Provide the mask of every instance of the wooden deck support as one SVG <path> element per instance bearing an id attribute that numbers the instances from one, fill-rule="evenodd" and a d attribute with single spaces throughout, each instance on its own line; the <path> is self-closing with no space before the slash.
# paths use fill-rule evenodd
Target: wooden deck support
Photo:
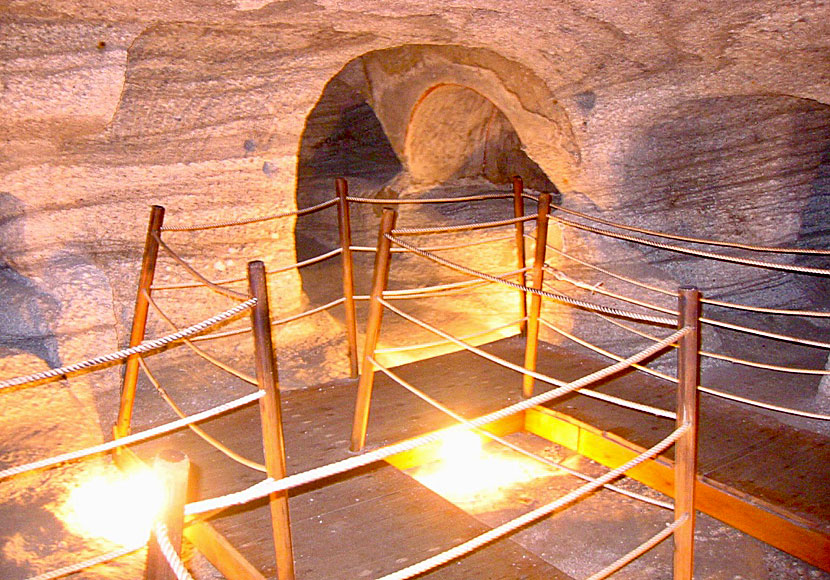
<path id="1" fill-rule="evenodd" d="M 543 286 L 544 268 L 551 196 L 550 194 L 542 193 L 539 197 L 535 248 L 534 257 L 532 288 L 541 290 Z M 532 293 L 528 315 L 527 336 L 525 356 L 525 368 L 529 370 L 536 370 L 538 350 L 539 318 L 541 310 L 542 297 Z M 532 376 L 525 374 L 523 378 L 523 395 L 528 398 L 533 396 L 533 392 L 535 380 Z"/>
<path id="2" fill-rule="evenodd" d="M 149 306 L 146 294 L 150 293 L 153 280 L 159 247 L 158 240 L 163 222 L 165 210 L 162 206 L 152 205 L 146 237 L 129 344 L 129 348 L 137 346 L 144 340 Z M 126 367 L 122 385 L 118 417 L 113 429 L 114 437 L 119 438 L 129 434 L 139 369 L 139 355 L 135 354 L 129 357 L 126 362 Z"/>
<path id="3" fill-rule="evenodd" d="M 211 562 L 223 576 L 229 580 L 267 580 L 264 576 L 221 534 L 209 522 L 201 520 L 193 520 L 184 530 L 185 536 L 207 560 Z"/>
<path id="4" fill-rule="evenodd" d="M 266 393 L 260 400 L 260 410 L 266 470 L 267 475 L 274 479 L 280 479 L 286 476 L 286 461 L 277 370 L 272 341 L 266 276 L 264 263 L 259 260 L 248 263 L 248 279 L 251 295 L 258 300 L 251 313 L 254 340 L 256 364 L 256 374 L 259 388 Z M 270 493 L 269 502 L 278 576 L 278 580 L 293 580 L 295 576 L 288 501 L 288 491 Z"/>
<path id="5" fill-rule="evenodd" d="M 691 332 L 682 337 L 679 342 L 678 355 L 677 427 L 690 426 L 675 444 L 675 521 L 685 518 L 684 522 L 674 531 L 674 580 L 692 580 L 694 565 L 695 495 L 695 487 L 697 468 L 697 443 L 699 402 L 698 389 L 700 374 L 700 292 L 696 289 L 683 287 L 679 293 L 679 311 L 678 328 L 692 328 Z"/>
<path id="6" fill-rule="evenodd" d="M 517 256 L 517 266 L 520 271 L 517 277 L 517 282 L 525 287 L 527 281 L 524 269 L 526 266 L 526 259 L 524 229 L 524 222 L 515 224 L 515 237 Z M 523 179 L 519 176 L 512 176 L 514 217 L 519 218 L 524 217 Z M 520 304 L 520 318 L 527 319 L 527 310 L 526 291 L 523 290 L 519 292 Z M 527 332 L 527 321 L 524 320 L 519 324 L 520 332 L 525 336 Z"/>
<path id="7" fill-rule="evenodd" d="M 706 477 L 698 475 L 695 488 L 695 508 L 739 530 L 824 570 L 830 572 L 830 536 L 817 526 L 792 513 Z M 612 433 L 603 431 L 563 413 L 543 407 L 534 407 L 525 412 L 525 430 L 572 450 L 612 469 L 618 467 L 643 452 L 645 448 Z M 631 470 L 626 475 L 673 498 L 675 493 L 675 470 L 673 462 L 661 456 L 647 461 Z"/>
<path id="8" fill-rule="evenodd" d="M 348 197 L 348 182 L 342 178 L 336 178 L 335 184 L 338 201 L 338 220 L 341 249 L 342 279 L 346 327 L 346 334 L 351 378 L 356 378 L 358 374 L 358 363 L 356 317 L 356 312 L 354 296 L 354 282 L 351 229 L 350 212 Z"/>
<path id="9" fill-rule="evenodd" d="M 374 367 L 370 359 L 374 354 L 378 339 L 384 310 L 383 306 L 379 301 L 387 286 L 391 259 L 391 241 L 385 236 L 394 229 L 397 214 L 394 210 L 384 209 L 381 220 L 373 271 L 373 277 L 361 372 L 359 382 L 351 440 L 351 451 L 356 452 L 361 451 L 365 445 L 372 390 L 374 381 Z"/>
<path id="10" fill-rule="evenodd" d="M 160 452 L 154 460 L 153 468 L 160 480 L 165 494 L 165 504 L 158 520 L 167 527 L 167 534 L 173 547 L 177 554 L 181 554 L 184 513 L 184 507 L 186 502 L 190 467 L 188 456 L 179 450 L 167 449 Z M 145 580 L 176 580 L 177 576 L 171 568 L 159 546 L 155 532 L 153 531 L 148 545 L 147 562 L 144 576 Z M 131 497 L 124 500 L 131 501 Z"/>

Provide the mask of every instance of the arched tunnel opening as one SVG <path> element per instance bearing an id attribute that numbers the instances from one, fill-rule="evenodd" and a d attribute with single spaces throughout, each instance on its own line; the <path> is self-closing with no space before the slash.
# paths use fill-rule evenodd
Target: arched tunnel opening
<path id="1" fill-rule="evenodd" d="M 335 196 L 334 182 L 339 176 L 348 179 L 350 195 L 371 198 L 457 197 L 481 193 L 508 192 L 513 175 L 522 176 L 526 189 L 538 192 L 556 192 L 556 187 L 538 165 L 524 152 L 521 140 L 507 116 L 489 99 L 472 89 L 457 84 L 439 84 L 426 91 L 417 102 L 410 115 L 404 144 L 396 152 L 373 108 L 371 90 L 364 68 L 358 59 L 351 62 L 327 83 L 318 102 L 308 115 L 299 150 L 297 192 L 297 207 L 304 208 L 323 202 Z M 398 206 L 402 221 L 411 224 L 436 224 L 512 217 L 512 202 L 505 200 L 499 203 L 416 206 Z M 334 209 L 298 217 L 295 232 L 297 260 L 306 260 L 339 246 L 337 218 Z M 303 289 L 313 306 L 335 299 L 341 290 L 338 261 L 329 262 L 301 269 Z M 375 246 L 381 206 L 351 204 L 353 245 Z M 373 254 L 357 253 L 355 257 L 355 281 L 357 294 L 369 293 Z M 429 282 L 421 275 L 408 271 L 406 281 Z M 402 276 L 393 271 L 391 279 Z"/>

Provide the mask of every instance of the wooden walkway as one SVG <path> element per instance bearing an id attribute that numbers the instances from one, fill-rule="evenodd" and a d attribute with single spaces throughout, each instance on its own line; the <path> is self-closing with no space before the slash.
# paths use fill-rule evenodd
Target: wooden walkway
<path id="1" fill-rule="evenodd" d="M 383 463 L 293 491 L 290 499 L 297 577 L 302 579 L 333 578 L 371 578 L 386 574 L 451 547 L 485 530 L 482 524 L 389 465 Z M 824 539 L 830 532 L 830 489 L 826 481 L 830 466 L 828 438 L 783 426 L 776 420 L 734 404 L 703 396 L 700 435 L 700 473 L 720 489 L 726 489 L 745 504 L 788 520 Z M 289 474 L 349 457 L 348 447 L 355 393 L 353 381 L 282 394 Z M 397 368 L 396 373 L 465 416 L 473 417 L 520 400 L 521 377 L 469 353 L 455 353 Z M 370 448 L 449 425 L 453 422 L 377 373 L 367 440 Z M 508 539 L 423 577 L 436 578 L 569 578 L 546 562 Z M 138 447 L 139 454 L 147 457 L 161 447 L 175 446 L 185 450 L 199 469 L 195 493 L 206 498 L 242 489 L 262 479 L 262 475 L 230 461 L 187 431 Z M 657 442 L 673 428 L 671 422 L 576 395 L 557 402 L 552 408 L 643 448 Z M 266 505 L 262 503 L 222 513 L 211 522 L 265 577 L 274 577 L 274 558 Z M 258 409 L 253 406 L 207 422 L 203 427 L 235 450 L 260 462 L 262 458 Z M 674 409 L 674 389 L 641 374 L 628 373 L 597 387 L 603 391 L 668 409 Z M 606 365 L 605 361 L 547 345 L 540 350 L 539 370 L 563 380 L 576 378 Z M 514 362 L 522 361 L 524 342 L 515 337 L 486 346 L 487 350 Z M 816 555 L 826 563 L 830 553 Z"/>

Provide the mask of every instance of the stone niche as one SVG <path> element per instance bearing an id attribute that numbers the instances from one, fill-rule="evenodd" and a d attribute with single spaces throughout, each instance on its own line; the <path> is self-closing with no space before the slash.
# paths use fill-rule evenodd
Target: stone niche
<path id="1" fill-rule="evenodd" d="M 333 196 L 333 177 L 347 177 L 355 195 L 382 197 L 449 195 L 508 187 L 509 176 L 518 172 L 532 191 L 558 191 L 562 206 L 644 228 L 765 245 L 830 248 L 830 69 L 830 16 L 824 3 L 746 2 L 620 3 L 608 2 L 479 4 L 424 1 L 414 3 L 318 2 L 94 2 L 63 0 L 54 3 L 16 2 L 0 15 L 0 292 L 0 367 L 8 376 L 36 366 L 65 364 L 126 345 L 149 205 L 164 204 L 170 226 L 237 219 L 307 207 Z M 598 265 L 667 286 L 694 283 L 716 298 L 769 306 L 827 309 L 827 279 L 737 268 L 721 262 L 705 263 L 554 227 L 549 242 Z M 321 215 L 169 239 L 183 257 L 210 278 L 242 277 L 246 260 L 260 258 L 276 268 L 337 244 L 335 217 Z M 284 387 L 297 388 L 346 375 L 339 313 L 277 333 Z M 321 270 L 275 276 L 270 283 L 279 314 L 318 304 L 337 296 L 340 281 Z M 228 306 L 219 298 L 207 293 L 164 303 L 177 323 L 193 322 Z M 554 306 L 552 315 L 602 346 L 617 346 L 628 334 L 602 331 L 593 318 Z M 507 206 L 494 210 L 413 210 L 404 217 L 411 222 L 505 217 Z M 88 387 L 103 423 L 109 422 L 118 381 L 115 374 Z M 455 300 L 432 308 L 462 328 L 480 303 Z M 355 244 L 373 245 L 378 217 L 371 209 L 355 216 Z M 567 258 L 551 256 L 555 267 L 572 279 L 595 285 L 601 277 Z M 425 283 L 434 278 L 411 263 L 393 283 Z M 481 253 L 473 264 L 493 263 L 509 269 L 510 255 Z M 357 286 L 366 290 L 370 261 L 364 255 Z M 158 272 L 160 283 L 182 279 L 167 265 Z M 560 280 L 555 287 L 579 296 L 591 294 Z M 827 260 L 802 256 L 795 263 L 827 266 Z M 147 334 L 161 335 L 170 329 L 157 320 Z M 819 321 L 802 331 L 827 331 Z M 623 289 L 622 283 L 605 282 L 604 289 Z"/>

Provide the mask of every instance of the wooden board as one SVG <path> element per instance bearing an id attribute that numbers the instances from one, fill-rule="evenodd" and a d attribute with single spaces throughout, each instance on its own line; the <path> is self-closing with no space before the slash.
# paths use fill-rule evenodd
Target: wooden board
<path id="1" fill-rule="evenodd" d="M 705 399 L 702 405 L 701 464 L 707 475 L 698 497 L 702 508 L 719 518 L 809 562 L 824 566 L 829 552 L 821 526 L 830 526 L 830 503 L 815 494 L 827 489 L 820 476 L 827 471 L 826 447 L 817 455 L 809 455 L 815 441 L 766 417 L 760 417 L 734 405 Z M 356 383 L 345 380 L 337 384 L 283 393 L 283 412 L 289 474 L 351 456 L 348 447 Z M 474 417 L 520 400 L 521 382 L 519 375 L 467 353 L 456 353 L 398 368 L 395 372 L 466 417 Z M 557 403 L 557 408 L 595 426 L 588 430 L 577 421 L 557 423 L 555 440 L 590 457 L 618 465 L 620 448 L 627 457 L 652 444 L 671 429 L 671 422 L 573 395 Z M 368 447 L 375 447 L 452 425 L 453 421 L 378 374 L 369 422 Z M 200 497 L 211 497 L 247 487 L 262 479 L 262 474 L 237 466 L 186 431 L 146 445 L 146 454 L 166 445 L 185 449 L 198 469 L 196 487 Z M 376 493 L 382 482 L 364 473 L 360 485 L 337 481 L 341 491 L 325 501 L 338 533 L 348 534 L 351 526 L 376 526 L 381 522 L 352 518 L 339 522 L 334 514 L 352 514 L 353 504 L 364 503 L 357 491 L 362 489 L 367 501 L 390 514 L 407 504 L 408 498 L 421 498 L 422 491 L 401 491 L 401 495 Z M 205 422 L 204 427 L 235 450 L 255 460 L 262 461 L 258 409 L 254 406 Z M 249 523 L 233 523 L 229 514 L 214 523 L 245 556 L 258 566 L 274 553 L 266 532 Z M 539 359 L 539 369 L 565 381 L 602 367 L 604 362 L 551 346 Z M 597 387 L 610 393 L 627 395 L 671 409 L 673 397 L 664 384 L 658 388 L 651 379 L 630 373 Z M 321 488 L 314 486 L 293 493 L 292 516 L 305 523 L 299 525 L 314 537 L 314 502 L 308 500 Z M 521 340 L 509 339 L 485 347 L 496 355 L 521 363 L 523 352 Z M 655 467 L 642 467 L 657 489 L 670 488 L 670 462 L 657 462 Z M 784 478 L 767 478 L 755 457 L 782 456 L 774 468 L 786 471 Z M 527 413 L 525 425 L 528 430 L 537 434 L 542 414 Z M 466 517 L 458 511 L 440 509 L 437 518 Z M 778 506 L 748 496 L 748 488 L 756 497 L 779 497 Z M 753 481 L 740 483 L 745 466 Z M 402 465 L 420 460 L 415 455 L 401 459 Z M 520 429 L 521 424 L 509 424 L 504 430 Z M 790 445 L 802 438 L 804 446 Z M 441 501 L 422 499 L 427 505 Z M 792 489 L 806 490 L 793 495 Z M 301 554 L 312 553 L 307 546 Z"/>
<path id="2" fill-rule="evenodd" d="M 382 464 L 345 478 L 340 478 L 300 491 L 291 497 L 292 533 L 295 550 L 295 568 L 298 579 L 377 578 L 440 552 L 486 531 L 484 525 L 391 466 Z M 511 541 L 498 541 L 469 556 L 422 577 L 448 579 L 492 578 L 563 579 L 570 578 Z M 213 524 L 269 578 L 275 575 L 273 550 L 269 550 L 270 527 L 266 506 L 261 506 L 216 518 Z"/>
<path id="3" fill-rule="evenodd" d="M 392 572 L 478 535 L 487 527 L 388 464 L 382 463 L 292 491 L 290 501 L 297 579 L 374 577 Z M 345 382 L 315 389 L 282 393 L 282 405 L 289 473 L 295 473 L 354 455 L 347 450 L 354 402 L 354 382 Z M 219 550 L 228 542 L 250 565 L 240 560 L 227 565 L 236 578 L 254 578 L 248 567 L 270 578 L 275 577 L 274 556 L 267 506 L 261 501 L 244 508 L 231 508 L 211 519 L 212 529 L 204 528 L 194 533 L 193 539 L 208 550 Z M 374 392 L 368 443 L 374 447 L 451 425 L 453 421 L 379 375 Z M 161 447 L 185 449 L 196 468 L 194 491 L 197 497 L 211 497 L 250 486 L 263 478 L 262 474 L 243 467 L 225 458 L 190 432 L 184 431 L 139 446 L 140 453 L 147 458 Z M 567 580 L 568 576 L 507 538 L 424 577 L 434 578 L 547 578 Z M 508 399 L 519 395 L 512 384 L 490 384 L 484 379 L 492 370 L 477 368 L 482 380 L 471 383 L 455 382 L 462 370 L 454 367 L 441 375 L 448 380 L 430 381 L 425 387 L 428 393 L 473 417 L 498 408 Z M 203 427 L 234 450 L 255 461 L 262 461 L 258 408 L 253 405 L 204 422 Z M 499 433 L 514 432 L 523 426 L 521 414 L 492 426 Z M 404 453 L 396 459 L 401 466 L 421 459 Z M 414 381 L 421 368 L 401 369 L 401 374 Z"/>
<path id="4" fill-rule="evenodd" d="M 802 518 L 706 478 L 698 477 L 695 504 L 698 509 L 734 527 L 827 571 L 830 571 L 830 537 Z M 528 431 L 576 451 L 585 456 L 612 468 L 618 467 L 641 453 L 645 449 L 616 436 L 603 432 L 558 412 L 540 407 L 528 410 L 526 427 Z M 664 457 L 644 463 L 629 471 L 627 475 L 669 496 L 673 496 L 674 482 L 672 462 Z"/>

